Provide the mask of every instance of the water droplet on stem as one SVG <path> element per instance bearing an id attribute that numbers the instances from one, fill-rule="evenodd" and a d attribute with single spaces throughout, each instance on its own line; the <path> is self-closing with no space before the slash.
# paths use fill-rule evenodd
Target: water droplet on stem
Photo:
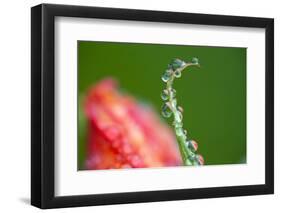
<path id="1" fill-rule="evenodd" d="M 161 96 L 162 100 L 166 101 L 167 100 L 169 99 L 168 89 L 167 91 L 166 89 L 162 91 Z"/>
<path id="2" fill-rule="evenodd" d="M 172 115 L 172 112 L 170 108 L 167 104 L 166 102 L 162 107 L 162 113 L 163 117 L 168 118 Z"/>

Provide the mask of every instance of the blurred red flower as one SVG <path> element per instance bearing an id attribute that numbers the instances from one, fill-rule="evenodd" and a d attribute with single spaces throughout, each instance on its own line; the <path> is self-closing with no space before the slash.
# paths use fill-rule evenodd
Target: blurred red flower
<path id="1" fill-rule="evenodd" d="M 119 92 L 117 82 L 112 79 L 104 79 L 90 89 L 85 100 L 85 112 L 88 122 L 87 154 L 86 169 L 102 169 L 125 168 L 134 168 L 153 167 L 174 166 L 181 165 L 181 158 L 177 147 L 176 140 L 171 129 L 161 121 L 158 115 L 150 107 L 140 104 L 132 97 Z"/>

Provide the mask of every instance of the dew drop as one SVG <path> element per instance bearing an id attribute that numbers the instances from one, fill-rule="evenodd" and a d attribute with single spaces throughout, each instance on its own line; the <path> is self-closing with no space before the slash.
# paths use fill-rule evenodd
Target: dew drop
<path id="1" fill-rule="evenodd" d="M 164 74 L 163 74 L 161 78 L 163 79 L 161 80 L 165 82 L 165 83 L 169 81 L 172 75 L 172 71 L 170 70 L 166 70 Z"/>
<path id="2" fill-rule="evenodd" d="M 169 77 L 166 73 L 164 74 L 163 74 L 161 79 L 162 79 L 163 82 L 168 82 L 169 78 L 170 80 L 170 75 Z"/>
<path id="3" fill-rule="evenodd" d="M 197 154 L 195 158 L 196 158 L 196 161 L 198 165 L 204 165 L 204 158 L 199 154 Z"/>
<path id="4" fill-rule="evenodd" d="M 175 127 L 175 132 L 177 136 L 182 136 L 183 134 L 182 128 L 181 127 L 177 127 L 176 129 Z"/>
<path id="5" fill-rule="evenodd" d="M 166 101 L 167 100 L 169 99 L 168 89 L 167 91 L 166 89 L 162 91 L 161 96 L 162 100 Z"/>
<path id="6" fill-rule="evenodd" d="M 171 93 L 172 98 L 175 98 L 176 96 L 176 90 L 175 89 L 171 89 L 170 93 Z"/>
<path id="7" fill-rule="evenodd" d="M 189 160 L 193 162 L 196 161 L 196 153 L 195 155 L 192 151 L 190 154 L 189 152 Z"/>
<path id="8" fill-rule="evenodd" d="M 183 113 L 184 110 L 183 109 L 181 106 L 178 106 L 178 111 L 182 113 Z"/>
<path id="9" fill-rule="evenodd" d="M 179 111 L 177 111 L 177 116 L 175 116 L 175 120 L 178 122 L 181 122 L 183 118 L 182 113 Z"/>
<path id="10" fill-rule="evenodd" d="M 185 62 L 179 59 L 173 59 L 171 63 L 170 62 L 170 66 L 171 66 L 173 70 L 175 70 L 179 68 L 180 68 L 186 64 Z"/>
<path id="11" fill-rule="evenodd" d="M 162 107 L 162 113 L 163 117 L 168 118 L 172 115 L 172 112 L 170 108 L 167 104 L 166 102 Z"/>
<path id="12" fill-rule="evenodd" d="M 195 64 L 199 64 L 199 59 L 195 57 L 193 58 L 192 59 L 192 63 Z"/>
<path id="13" fill-rule="evenodd" d="M 180 127 L 181 129 L 183 126 L 182 122 L 180 122 L 174 121 L 173 124 L 174 127 L 176 128 Z"/>
<path id="14" fill-rule="evenodd" d="M 171 102 L 172 107 L 175 108 L 176 108 L 177 104 L 177 100 L 175 99 L 174 98 Z"/>
<path id="15" fill-rule="evenodd" d="M 181 76 L 181 71 L 177 70 L 174 72 L 174 76 L 177 78 L 180 78 Z"/>
<path id="16" fill-rule="evenodd" d="M 188 140 L 187 142 L 186 140 L 186 144 L 189 149 L 192 149 L 190 150 L 194 152 L 197 151 L 198 147 L 198 144 L 193 140 Z"/>

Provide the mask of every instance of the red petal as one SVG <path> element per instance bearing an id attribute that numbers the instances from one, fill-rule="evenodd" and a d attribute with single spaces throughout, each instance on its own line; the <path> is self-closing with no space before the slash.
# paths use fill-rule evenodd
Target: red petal
<path id="1" fill-rule="evenodd" d="M 118 91 L 117 84 L 113 79 L 105 79 L 99 83 L 89 91 L 85 101 L 85 111 L 88 122 L 88 132 L 89 138 L 88 140 L 87 169 L 100 169 L 138 167 L 173 166 L 181 164 L 180 156 L 174 135 L 170 128 L 160 121 L 158 114 L 149 108 L 142 106 L 133 98 L 122 94 Z"/>

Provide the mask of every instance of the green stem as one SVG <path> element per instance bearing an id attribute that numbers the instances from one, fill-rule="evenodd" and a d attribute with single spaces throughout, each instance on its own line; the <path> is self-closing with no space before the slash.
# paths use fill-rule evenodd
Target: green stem
<path id="1" fill-rule="evenodd" d="M 173 74 L 171 74 L 166 82 L 166 90 L 168 94 L 168 100 L 165 104 L 168 106 L 171 111 L 173 115 L 173 124 L 176 135 L 178 145 L 182 159 L 184 165 L 188 166 L 193 165 L 199 165 L 201 164 L 196 157 L 197 155 L 188 147 L 186 143 L 188 138 L 183 129 L 182 114 L 183 113 L 178 110 L 177 101 L 175 98 L 175 96 L 173 87 L 173 83 L 176 76 L 176 72 L 181 75 L 181 72 L 186 68 L 190 66 L 199 66 L 199 64 L 197 63 L 186 63 L 178 59 L 176 59 L 178 63 L 182 63 L 183 65 L 174 70 L 173 71 L 170 67 L 168 71 L 168 72 Z"/>

